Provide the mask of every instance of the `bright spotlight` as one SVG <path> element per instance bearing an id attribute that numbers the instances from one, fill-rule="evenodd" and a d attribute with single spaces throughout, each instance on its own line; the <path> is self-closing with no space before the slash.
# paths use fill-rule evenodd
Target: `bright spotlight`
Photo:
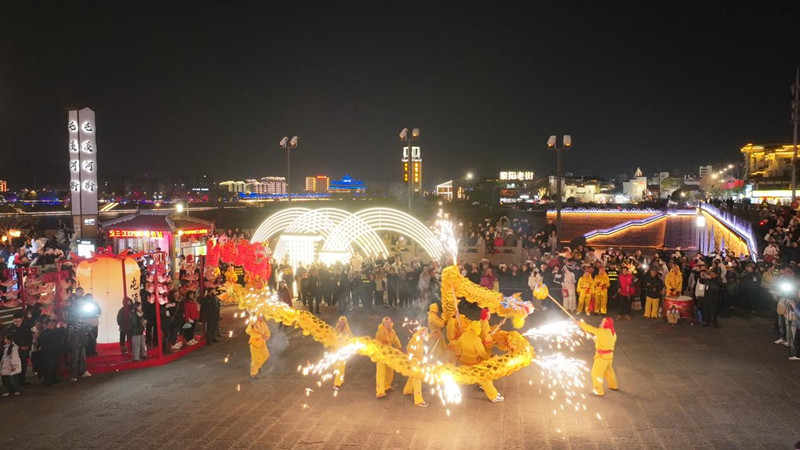
<path id="1" fill-rule="evenodd" d="M 175 207 L 177 213 L 183 213 L 185 208 L 183 204 L 183 203 L 177 203 Z"/>

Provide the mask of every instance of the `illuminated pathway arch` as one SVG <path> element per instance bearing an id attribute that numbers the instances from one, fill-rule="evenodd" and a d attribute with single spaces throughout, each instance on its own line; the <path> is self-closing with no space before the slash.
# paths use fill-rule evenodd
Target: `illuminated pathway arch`
<path id="1" fill-rule="evenodd" d="M 254 234 L 251 242 L 265 242 L 277 233 L 281 234 L 273 256 L 280 262 L 288 255 L 291 264 L 309 264 L 318 258 L 325 263 L 346 262 L 353 256 L 354 244 L 368 255 L 389 253 L 377 231 L 389 231 L 404 235 L 416 242 L 435 260 L 440 259 L 443 253 L 442 247 L 436 236 L 417 219 L 405 213 L 389 208 L 370 208 L 353 214 L 336 208 L 322 208 L 314 210 L 306 208 L 289 208 L 275 214 L 261 224 Z"/>

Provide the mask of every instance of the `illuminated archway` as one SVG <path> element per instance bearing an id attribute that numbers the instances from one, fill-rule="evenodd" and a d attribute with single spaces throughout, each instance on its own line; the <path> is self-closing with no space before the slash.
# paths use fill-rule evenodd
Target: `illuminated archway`
<path id="1" fill-rule="evenodd" d="M 351 213 L 335 208 L 322 208 L 314 210 L 303 208 L 290 208 L 275 214 L 261 224 L 254 234 L 251 242 L 264 242 L 280 232 L 280 237 L 274 252 L 275 261 L 282 261 L 287 255 L 291 264 L 308 264 L 318 259 L 324 263 L 344 262 L 349 261 L 357 248 L 367 255 L 389 254 L 388 250 L 378 234 L 379 231 L 390 231 L 406 236 L 420 245 L 431 258 L 437 260 L 441 258 L 444 249 L 436 236 L 417 219 L 403 212 L 388 208 L 370 208 L 355 213 Z"/>

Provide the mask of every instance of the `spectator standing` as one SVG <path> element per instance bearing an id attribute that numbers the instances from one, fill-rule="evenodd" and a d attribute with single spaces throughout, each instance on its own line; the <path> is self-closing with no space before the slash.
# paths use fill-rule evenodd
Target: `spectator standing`
<path id="1" fill-rule="evenodd" d="M 23 317 L 23 313 L 18 311 L 14 313 L 12 323 L 6 328 L 6 336 L 13 341 L 17 347 L 18 357 L 21 362 L 20 370 L 18 379 L 20 384 L 24 385 L 28 384 L 25 380 L 30 352 L 33 341 L 33 334 L 30 326 L 24 323 Z"/>
<path id="2" fill-rule="evenodd" d="M 119 310 L 116 318 L 119 329 L 120 338 L 119 338 L 121 353 L 126 354 L 128 351 L 128 345 L 130 345 L 132 338 L 131 320 L 130 319 L 132 311 L 131 307 L 132 301 L 128 296 L 123 299 L 123 305 Z"/>
<path id="3" fill-rule="evenodd" d="M 20 385 L 19 376 L 21 372 L 21 362 L 19 352 L 19 348 L 7 334 L 4 338 L 4 344 L 2 354 L 0 361 L 0 373 L 5 391 L 1 396 L 6 397 L 12 394 L 16 396 L 20 394 Z"/>
<path id="4" fill-rule="evenodd" d="M 43 378 L 44 386 L 50 386 L 57 382 L 58 364 L 67 337 L 65 329 L 53 319 L 45 319 L 45 327 L 39 339 L 39 360 L 41 363 L 41 369 L 37 369 Z"/>
<path id="5" fill-rule="evenodd" d="M 142 359 L 147 359 L 147 349 L 143 335 L 146 327 L 147 321 L 144 315 L 142 303 L 136 301 L 132 306 L 129 318 L 132 338 L 132 345 L 133 361 L 139 361 Z"/>

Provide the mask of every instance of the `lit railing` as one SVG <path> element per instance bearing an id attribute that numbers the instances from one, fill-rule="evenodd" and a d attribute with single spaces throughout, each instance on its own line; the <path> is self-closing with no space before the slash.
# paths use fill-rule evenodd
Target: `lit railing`
<path id="1" fill-rule="evenodd" d="M 759 254 L 752 223 L 738 217 L 731 213 L 722 211 L 712 205 L 706 203 L 702 203 L 699 207 L 727 228 L 746 242 L 752 259 L 756 260 Z"/>
<path id="2" fill-rule="evenodd" d="M 612 227 L 606 229 L 594 230 L 583 235 L 586 240 L 597 237 L 606 237 L 616 233 L 621 232 L 633 227 L 643 227 L 666 217 L 676 215 L 694 215 L 694 211 L 690 210 L 677 210 L 679 211 L 660 212 L 646 218 L 627 221 L 613 227 Z"/>

